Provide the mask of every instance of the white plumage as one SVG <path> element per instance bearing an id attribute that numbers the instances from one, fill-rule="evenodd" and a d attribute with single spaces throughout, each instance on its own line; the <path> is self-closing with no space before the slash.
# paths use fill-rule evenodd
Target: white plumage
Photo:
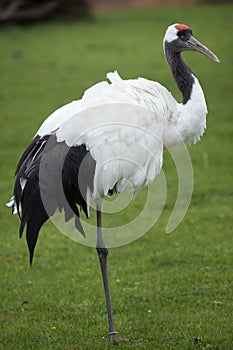
<path id="1" fill-rule="evenodd" d="M 190 143 L 198 141 L 205 130 L 207 109 L 202 91 L 196 78 L 191 98 L 185 106 L 174 99 L 169 91 L 160 84 L 143 78 L 132 80 L 122 80 L 118 72 L 106 74 L 111 83 L 101 82 L 86 90 L 81 100 L 71 102 L 54 112 L 41 126 L 36 135 L 43 136 L 55 133 L 58 142 L 65 141 L 69 147 L 84 144 L 91 153 L 97 164 L 97 169 L 94 188 L 93 200 L 108 194 L 109 189 L 113 188 L 117 183 L 117 192 L 125 191 L 125 183 L 131 184 L 131 189 L 136 193 L 144 186 L 153 181 L 160 171 L 162 166 L 163 152 L 163 147 L 177 145 L 182 142 Z M 106 165 L 111 161 L 111 166 Z"/>

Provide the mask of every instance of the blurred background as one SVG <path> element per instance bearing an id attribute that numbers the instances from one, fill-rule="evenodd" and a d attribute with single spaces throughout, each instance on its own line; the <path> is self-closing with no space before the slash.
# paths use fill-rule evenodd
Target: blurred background
<path id="1" fill-rule="evenodd" d="M 73 18 L 78 15 L 87 15 L 97 11 L 105 11 L 117 9 L 121 9 L 158 6 L 190 5 L 200 3 L 229 3 L 233 0 L 2 0 L 0 6 L 0 22 L 23 21 L 30 21 L 42 19 L 57 15 Z"/>

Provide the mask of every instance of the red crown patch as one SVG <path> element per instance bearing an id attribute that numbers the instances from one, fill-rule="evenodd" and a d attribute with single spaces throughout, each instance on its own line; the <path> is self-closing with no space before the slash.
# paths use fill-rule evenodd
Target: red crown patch
<path id="1" fill-rule="evenodd" d="M 190 27 L 187 26 L 183 24 L 177 24 L 175 27 L 176 29 L 181 30 L 190 30 Z"/>

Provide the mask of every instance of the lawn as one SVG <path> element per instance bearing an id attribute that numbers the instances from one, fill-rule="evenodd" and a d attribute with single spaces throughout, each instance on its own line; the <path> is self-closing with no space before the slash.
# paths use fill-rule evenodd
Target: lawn
<path id="1" fill-rule="evenodd" d="M 140 76 L 159 81 L 170 90 L 176 98 L 181 99 L 163 56 L 162 40 L 166 27 L 173 22 L 183 22 L 191 26 L 196 37 L 216 53 L 221 60 L 221 64 L 217 64 L 198 54 L 188 53 L 184 58 L 199 78 L 205 92 L 209 110 L 207 130 L 201 142 L 189 148 L 194 171 L 194 188 L 192 200 L 187 214 L 177 229 L 171 234 L 165 234 L 165 228 L 175 202 L 177 190 L 177 179 L 175 167 L 168 153 L 164 156 L 164 171 L 167 183 L 166 205 L 160 218 L 150 231 L 140 239 L 131 244 L 109 250 L 109 270 L 116 327 L 121 337 L 137 341 L 119 345 L 116 349 L 177 350 L 207 349 L 218 350 L 231 350 L 233 345 L 233 262 L 232 211 L 233 207 L 232 154 L 233 108 L 232 87 L 232 5 L 210 6 L 199 5 L 194 7 L 157 8 L 100 14 L 93 20 L 68 23 L 56 22 L 0 28 L 0 61 L 1 73 L 0 106 L 1 143 L 0 152 L 1 175 L 0 182 L 0 233 L 0 275 L 1 279 L 0 298 L 0 349 L 9 350 L 27 349 L 46 350 L 107 349 L 107 316 L 99 266 L 95 249 L 77 244 L 63 236 L 51 222 L 46 223 L 40 235 L 33 266 L 29 267 L 25 236 L 21 242 L 17 235 L 19 221 L 5 206 L 12 192 L 14 170 L 19 157 L 44 119 L 58 107 L 80 97 L 86 88 L 105 78 L 107 72 L 117 69 L 123 78 L 134 78 Z M 116 216 L 104 215 L 104 224 L 114 226 L 133 216 L 143 198 L 143 194 L 128 210 Z"/>

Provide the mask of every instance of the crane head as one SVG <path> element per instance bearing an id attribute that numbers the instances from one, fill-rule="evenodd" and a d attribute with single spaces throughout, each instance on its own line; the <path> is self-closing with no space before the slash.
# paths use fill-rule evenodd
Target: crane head
<path id="1" fill-rule="evenodd" d="M 192 32 L 192 30 L 187 26 L 183 24 L 177 24 L 177 23 L 168 27 L 168 28 L 165 34 L 164 41 L 164 46 L 166 42 L 167 43 L 168 43 L 171 51 L 178 53 L 184 51 L 194 51 L 199 52 L 216 62 L 220 62 L 220 61 L 216 55 L 210 50 L 193 37 Z"/>

